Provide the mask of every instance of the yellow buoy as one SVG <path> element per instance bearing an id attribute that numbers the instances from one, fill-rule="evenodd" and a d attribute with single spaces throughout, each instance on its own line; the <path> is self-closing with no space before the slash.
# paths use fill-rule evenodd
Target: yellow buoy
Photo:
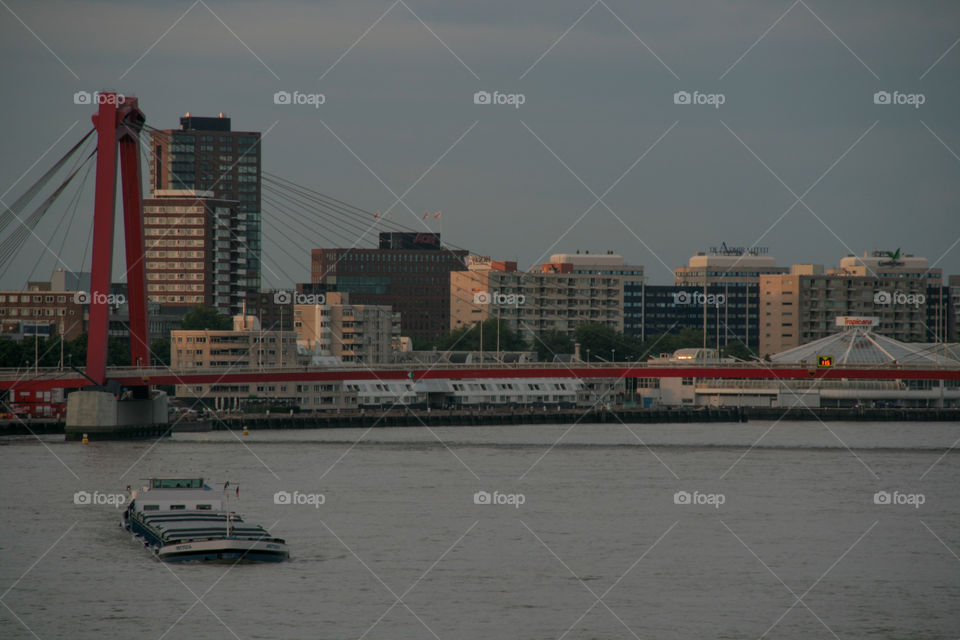
<path id="1" fill-rule="evenodd" d="M 89 444 L 88 434 L 86 433 L 84 433 L 82 437 L 81 443 L 85 445 L 85 444 Z"/>

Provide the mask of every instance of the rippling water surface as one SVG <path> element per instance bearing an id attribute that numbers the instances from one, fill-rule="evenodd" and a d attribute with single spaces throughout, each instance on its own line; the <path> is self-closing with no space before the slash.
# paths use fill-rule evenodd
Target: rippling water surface
<path id="1" fill-rule="evenodd" d="M 960 632 L 960 456 L 949 450 L 960 437 L 960 425 L 939 423 L 753 423 L 743 424 L 673 425 L 557 425 L 356 430 L 183 434 L 158 442 L 99 443 L 83 446 L 57 437 L 0 439 L 0 589 L 0 638 L 12 638 L 524 638 L 957 638 Z M 223 566 L 159 564 L 118 527 L 119 511 L 108 505 L 76 505 L 74 492 L 113 494 L 153 476 L 199 476 L 240 485 L 239 511 L 289 542 L 293 558 L 288 564 Z M 274 503 L 277 491 L 294 497 L 323 494 L 323 505 Z M 474 504 L 479 490 L 506 504 Z"/>

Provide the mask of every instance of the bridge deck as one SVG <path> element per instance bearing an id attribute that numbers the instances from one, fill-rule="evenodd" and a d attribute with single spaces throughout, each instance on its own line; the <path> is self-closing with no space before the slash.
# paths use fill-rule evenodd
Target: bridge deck
<path id="1" fill-rule="evenodd" d="M 452 379 L 489 378 L 663 378 L 680 377 L 754 379 L 809 379 L 813 378 L 893 380 L 960 380 L 960 368 L 943 366 L 903 365 L 847 365 L 830 368 L 819 368 L 803 365 L 785 365 L 767 366 L 757 363 L 692 364 L 672 363 L 593 363 L 589 365 L 543 364 L 532 363 L 517 365 L 493 364 L 446 365 L 441 366 L 381 365 L 375 368 L 367 367 L 247 369 L 201 369 L 175 370 L 167 368 L 112 368 L 107 371 L 107 378 L 123 386 L 279 382 L 312 382 L 354 380 Z M 74 389 L 91 385 L 90 381 L 74 372 L 54 369 L 40 369 L 36 372 L 32 369 L 0 369 L 0 390 L 14 388 L 26 390 Z"/>

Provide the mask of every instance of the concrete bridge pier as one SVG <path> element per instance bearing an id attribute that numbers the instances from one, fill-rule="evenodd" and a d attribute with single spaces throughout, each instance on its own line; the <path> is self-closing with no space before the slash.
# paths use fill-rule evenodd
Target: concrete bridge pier
<path id="1" fill-rule="evenodd" d="M 111 440 L 156 437 L 169 433 L 167 405 L 167 393 L 154 389 L 149 398 L 139 399 L 118 399 L 112 392 L 83 390 L 68 394 L 65 430 L 66 440 L 81 440 L 84 434 L 88 434 L 90 440 Z"/>

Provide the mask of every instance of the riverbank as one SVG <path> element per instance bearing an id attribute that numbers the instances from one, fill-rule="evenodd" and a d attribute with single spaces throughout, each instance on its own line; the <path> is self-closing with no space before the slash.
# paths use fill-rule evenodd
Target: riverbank
<path id="1" fill-rule="evenodd" d="M 267 416 L 263 414 L 229 415 L 207 420 L 185 420 L 175 423 L 171 428 L 161 425 L 125 429 L 118 433 L 94 434 L 100 440 L 147 438 L 168 435 L 172 432 L 201 432 L 215 430 L 315 429 L 438 426 L 522 425 L 537 424 L 598 424 L 622 422 L 628 424 L 711 423 L 745 422 L 751 420 L 782 420 L 795 421 L 818 420 L 826 422 L 914 422 L 921 421 L 960 422 L 960 408 L 933 408 L 913 409 L 891 408 L 863 408 L 701 407 L 688 409 L 642 409 L 636 408 L 547 410 L 424 410 L 395 409 L 387 411 L 362 411 L 335 413 L 299 413 Z M 49 420 L 15 420 L 0 422 L 0 436 L 64 434 L 64 422 Z"/>

